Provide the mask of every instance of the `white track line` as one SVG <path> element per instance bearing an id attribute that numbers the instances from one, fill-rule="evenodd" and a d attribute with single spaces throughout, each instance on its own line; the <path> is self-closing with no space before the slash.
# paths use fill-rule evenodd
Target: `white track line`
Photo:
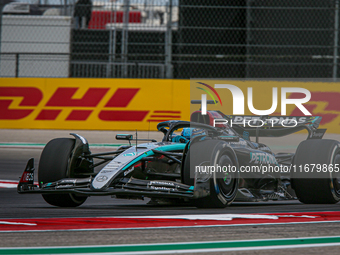
<path id="1" fill-rule="evenodd" d="M 31 226 L 35 226 L 38 224 L 34 223 L 26 223 L 18 222 L 14 222 L 0 221 L 0 226 L 1 224 L 8 225 L 24 225 Z"/>

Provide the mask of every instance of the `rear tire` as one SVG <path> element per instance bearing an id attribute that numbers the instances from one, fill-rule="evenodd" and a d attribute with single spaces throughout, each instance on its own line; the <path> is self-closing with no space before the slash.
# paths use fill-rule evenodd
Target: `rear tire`
<path id="1" fill-rule="evenodd" d="M 302 168 L 306 165 L 311 169 L 311 164 L 331 166 L 334 168 L 337 163 L 338 171 L 340 167 L 340 143 L 334 140 L 328 140 L 325 139 L 321 140 L 308 140 L 301 142 L 297 149 L 294 159 L 293 165 L 296 165 L 296 172 L 292 172 L 292 184 L 298 198 L 302 203 L 309 204 L 333 204 L 340 201 L 340 175 L 339 171 L 335 172 L 333 168 L 333 172 L 328 171 L 317 173 L 315 173 L 316 168 L 314 169 L 313 178 L 310 178 L 312 173 L 300 172 L 300 164 Z"/>
<path id="2" fill-rule="evenodd" d="M 199 166 L 203 165 L 208 166 L 216 166 L 217 164 L 220 166 L 235 166 L 235 157 L 231 148 L 224 142 L 217 140 L 205 140 L 191 144 L 184 163 L 183 174 L 183 182 L 188 185 L 194 185 L 194 178 L 190 178 L 190 173 L 194 176 L 195 166 Z M 209 178 L 210 194 L 209 196 L 193 200 L 194 205 L 199 208 L 224 208 L 232 203 L 236 196 L 238 189 L 238 177 L 236 173 L 229 173 L 223 178 L 221 178 L 221 172 L 218 177 L 214 174 Z"/>
<path id="3" fill-rule="evenodd" d="M 72 177 L 72 173 L 67 173 L 67 170 L 72 153 L 75 143 L 75 139 L 67 138 L 58 138 L 54 139 L 47 143 L 41 155 L 39 164 L 38 177 L 39 185 L 60 180 L 60 179 Z M 75 207 L 80 205 L 84 203 L 87 198 L 86 196 L 79 196 L 72 194 L 43 194 L 42 196 L 46 202 L 52 205 L 62 207 Z"/>

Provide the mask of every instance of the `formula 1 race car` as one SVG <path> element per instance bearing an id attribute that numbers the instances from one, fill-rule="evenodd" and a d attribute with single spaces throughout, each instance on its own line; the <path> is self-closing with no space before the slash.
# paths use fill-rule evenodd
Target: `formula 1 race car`
<path id="1" fill-rule="evenodd" d="M 129 141 L 129 145 L 119 147 L 116 151 L 92 154 L 86 139 L 78 134 L 70 134 L 75 138 L 59 138 L 51 140 L 45 147 L 40 158 L 38 173 L 38 185 L 34 185 L 34 162 L 32 157 L 28 162 L 17 188 L 18 193 L 41 193 L 45 201 L 53 206 L 70 207 L 79 206 L 90 196 L 101 196 L 108 195 L 126 199 L 142 199 L 148 197 L 155 201 L 164 200 L 187 203 L 200 207 L 225 207 L 235 201 L 257 201 L 298 199 L 304 203 L 337 203 L 340 199 L 340 178 L 339 174 L 340 154 L 340 142 L 333 140 L 321 139 L 325 131 L 318 128 L 322 117 L 284 117 L 285 121 L 294 121 L 296 125 L 283 127 L 279 117 L 256 116 L 255 122 L 260 120 L 263 125 L 241 126 L 245 119 L 251 120 L 255 116 L 229 116 L 217 111 L 209 111 L 204 116 L 199 110 L 191 115 L 191 121 L 167 121 L 159 123 L 157 129 L 164 134 L 162 141 L 148 140 L 141 144 L 136 144 L 143 139 L 135 139 L 129 134 L 116 135 L 116 139 Z M 258 137 L 278 137 L 288 135 L 304 129 L 308 131 L 308 139 L 300 143 L 295 153 L 282 153 L 274 154 L 269 147 L 258 142 Z M 256 137 L 256 141 L 252 142 L 249 137 Z M 131 141 L 135 141 L 136 145 L 131 145 Z M 233 121 L 238 124 L 230 125 Z M 101 166 L 101 170 L 95 170 Z"/>

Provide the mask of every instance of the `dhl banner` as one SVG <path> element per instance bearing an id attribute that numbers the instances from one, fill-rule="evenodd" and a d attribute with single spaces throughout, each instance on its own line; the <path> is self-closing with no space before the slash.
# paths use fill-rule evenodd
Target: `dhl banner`
<path id="1" fill-rule="evenodd" d="M 264 110 L 271 108 L 273 100 L 273 87 L 276 87 L 278 92 L 277 96 L 278 102 L 276 111 L 271 115 L 281 115 L 281 88 L 304 88 L 311 92 L 311 99 L 302 105 L 314 116 L 322 116 L 321 128 L 327 128 L 329 133 L 340 133 L 340 83 L 312 82 L 266 81 L 220 80 L 189 80 L 133 79 L 121 79 L 31 78 L 0 78 L 0 128 L 31 129 L 65 129 L 100 130 L 155 130 L 158 122 L 169 120 L 189 120 L 191 111 L 201 105 L 190 106 L 190 99 L 199 99 L 203 91 L 196 88 L 200 86 L 208 91 L 207 100 L 211 99 L 209 94 L 215 95 L 210 89 L 196 82 L 201 82 L 214 88 L 216 83 L 230 84 L 236 86 L 244 93 L 244 114 L 251 114 L 247 105 L 248 96 L 248 87 L 252 88 L 252 102 L 255 109 Z M 216 89 L 223 105 L 222 111 L 226 114 L 233 114 L 233 94 L 226 89 Z M 287 115 L 303 116 L 303 114 L 295 105 L 287 104 Z M 299 98 L 298 93 L 288 93 L 287 98 Z M 207 105 L 208 110 L 219 109 L 217 105 Z"/>
<path id="2" fill-rule="evenodd" d="M 289 100 L 304 98 L 306 95 L 302 93 L 289 93 L 283 94 L 283 87 L 288 91 L 294 91 L 294 88 L 300 88 L 308 90 L 311 95 L 310 100 L 302 105 L 314 116 L 321 116 L 322 118 L 319 128 L 326 128 L 328 133 L 340 133 L 340 83 L 330 82 L 313 82 L 260 80 L 256 81 L 242 80 L 216 80 L 192 79 L 190 82 L 190 98 L 198 100 L 201 99 L 202 94 L 206 94 L 207 100 L 215 99 L 219 103 L 207 105 L 207 110 L 219 110 L 226 114 L 233 114 L 235 110 L 234 100 L 241 100 L 244 107 L 244 115 L 253 115 L 249 108 L 249 98 L 251 98 L 253 107 L 258 110 L 265 110 L 270 109 L 273 104 L 274 98 L 273 88 L 276 88 L 277 92 L 276 98 L 277 102 L 276 110 L 271 115 L 275 115 L 280 116 L 282 112 L 282 107 L 281 100 L 283 96 Z M 286 104 L 286 116 L 304 116 L 304 114 L 298 107 L 293 104 Z M 202 105 L 191 105 L 191 112 L 199 109 Z M 217 88 L 222 86 L 215 86 L 218 84 L 223 84 L 230 88 Z M 252 91 L 252 97 L 249 93 L 249 87 Z M 236 87 L 232 93 L 232 86 Z"/>
<path id="3" fill-rule="evenodd" d="M 85 79 L 31 78 L 1 78 L 0 83 L 0 128 L 13 129 L 60 129 L 107 130 L 155 130 L 158 122 L 169 120 L 190 119 L 189 82 L 186 80 L 161 80 L 139 79 Z"/>

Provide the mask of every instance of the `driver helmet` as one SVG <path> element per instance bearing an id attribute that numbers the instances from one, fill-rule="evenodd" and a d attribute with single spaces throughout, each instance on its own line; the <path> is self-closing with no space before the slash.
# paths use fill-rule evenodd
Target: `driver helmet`
<path id="1" fill-rule="evenodd" d="M 181 131 L 181 136 L 182 136 L 189 140 L 194 137 L 200 135 L 206 135 L 206 133 L 204 129 L 190 128 L 183 128 L 182 133 Z"/>

